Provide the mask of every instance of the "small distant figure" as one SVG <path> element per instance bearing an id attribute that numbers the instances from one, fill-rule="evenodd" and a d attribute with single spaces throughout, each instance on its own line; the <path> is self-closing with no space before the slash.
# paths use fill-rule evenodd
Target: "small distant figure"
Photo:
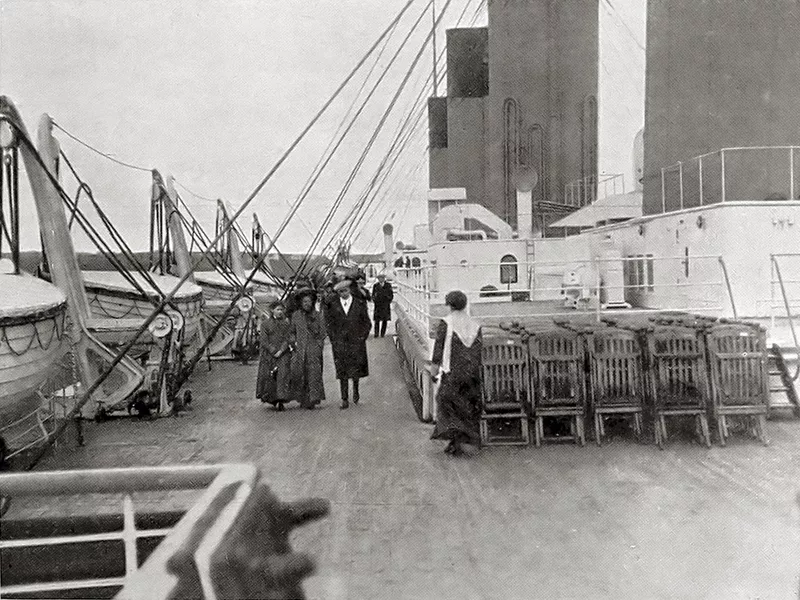
<path id="1" fill-rule="evenodd" d="M 436 425 L 431 438 L 449 440 L 444 452 L 454 455 L 462 455 L 462 444 L 480 445 L 479 422 L 481 407 L 481 360 L 482 340 L 480 325 L 470 317 L 466 310 L 468 297 L 461 291 L 452 291 L 446 295 L 445 302 L 451 312 L 438 327 L 432 360 L 434 378 L 441 374 L 441 381 L 436 398 L 438 412 Z"/>
<path id="2" fill-rule="evenodd" d="M 366 286 L 366 276 L 362 273 L 360 273 L 355 280 L 354 284 L 351 287 L 351 292 L 353 296 L 362 300 L 366 303 L 372 302 L 372 296 Z"/>
<path id="3" fill-rule="evenodd" d="M 291 366 L 291 353 L 294 343 L 291 324 L 286 315 L 285 305 L 279 301 L 275 301 L 271 306 L 271 318 L 262 320 L 260 331 L 259 367 L 257 377 L 256 396 L 264 403 L 272 404 L 277 411 L 284 411 L 284 405 L 290 401 Z"/>
<path id="4" fill-rule="evenodd" d="M 368 360 L 366 342 L 371 330 L 371 323 L 368 315 L 366 303 L 361 299 L 353 296 L 351 290 L 351 281 L 342 279 L 334 288 L 338 296 L 337 300 L 332 301 L 326 312 L 327 326 L 330 336 L 337 379 L 340 383 L 341 399 L 341 409 L 347 409 L 349 405 L 349 380 L 352 380 L 353 394 L 353 403 L 358 404 L 360 400 L 359 387 L 359 379 L 368 376 Z"/>
<path id="5" fill-rule="evenodd" d="M 325 399 L 323 379 L 323 350 L 326 333 L 325 324 L 321 314 L 316 310 L 316 292 L 309 288 L 302 288 L 296 294 L 296 301 L 300 308 L 293 313 L 291 321 L 291 333 L 295 341 L 295 350 L 292 357 L 291 367 L 292 389 L 292 398 L 298 401 L 303 408 L 312 409 Z"/>
<path id="6" fill-rule="evenodd" d="M 375 329 L 374 332 L 375 337 L 384 337 L 386 332 L 387 324 L 391 319 L 391 304 L 393 300 L 393 289 L 391 284 L 387 282 L 385 274 L 382 273 L 378 275 L 378 282 L 374 284 L 372 291 L 372 296 L 374 304 L 373 320 Z"/>

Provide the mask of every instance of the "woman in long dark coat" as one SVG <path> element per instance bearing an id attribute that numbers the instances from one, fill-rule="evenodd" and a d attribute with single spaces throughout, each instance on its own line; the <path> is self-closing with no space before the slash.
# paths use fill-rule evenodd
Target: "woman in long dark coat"
<path id="1" fill-rule="evenodd" d="M 340 409 L 349 408 L 349 381 L 352 381 L 354 405 L 359 403 L 359 380 L 369 375 L 366 341 L 369 336 L 371 325 L 366 304 L 363 300 L 352 295 L 350 282 L 346 279 L 336 284 L 335 289 L 339 297 L 333 300 L 326 311 L 326 323 L 330 337 L 337 379 L 339 380 L 342 403 Z"/>
<path id="2" fill-rule="evenodd" d="M 315 308 L 316 292 L 307 288 L 297 292 L 297 301 L 300 307 L 292 314 L 291 323 L 291 329 L 296 345 L 292 360 L 292 397 L 298 401 L 303 408 L 312 409 L 325 399 L 323 379 L 323 350 L 326 333 L 325 323 L 322 316 Z"/>
<path id="3" fill-rule="evenodd" d="M 457 455 L 462 453 L 461 445 L 465 443 L 480 445 L 479 422 L 481 410 L 481 353 L 482 347 L 480 326 L 466 312 L 467 298 L 463 292 L 455 291 L 447 294 L 445 301 L 451 311 L 438 327 L 432 360 L 434 378 L 441 373 L 441 382 L 436 396 L 437 408 L 437 421 L 431 439 L 444 439 L 450 441 L 445 449 L 446 453 Z"/>
<path id="4" fill-rule="evenodd" d="M 262 320 L 260 331 L 259 350 L 259 365 L 257 379 L 256 395 L 262 402 L 272 404 L 278 412 L 284 410 L 284 404 L 290 401 L 291 353 L 291 349 L 293 342 L 292 327 L 290 321 L 286 317 L 285 307 L 281 302 L 277 302 L 272 305 L 272 318 Z"/>

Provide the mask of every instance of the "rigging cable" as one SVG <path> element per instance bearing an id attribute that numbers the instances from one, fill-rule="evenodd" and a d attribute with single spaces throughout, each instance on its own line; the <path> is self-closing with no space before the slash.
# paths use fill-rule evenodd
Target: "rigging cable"
<path id="1" fill-rule="evenodd" d="M 379 78 L 373 85 L 369 93 L 366 97 L 335 145 L 332 151 L 326 159 L 320 170 L 315 176 L 311 183 L 299 197 L 299 199 L 304 200 L 310 192 L 313 186 L 318 180 L 321 175 L 323 169 L 328 165 L 334 154 L 340 147 L 371 99 L 408 42 L 416 29 L 419 25 L 427 13 L 427 9 L 431 2 L 429 2 L 425 7 L 402 41 L 400 46 L 393 55 L 389 63 L 384 69 Z M 309 254 L 306 252 L 298 268 L 300 274 L 307 265 Z M 317 240 L 320 235 L 319 229 L 312 239 Z M 329 212 L 323 223 L 330 218 L 331 213 Z"/>
<path id="2" fill-rule="evenodd" d="M 270 169 L 232 217 L 234 222 L 266 184 L 331 105 L 386 36 L 391 28 L 399 21 L 415 0 L 408 0 L 388 26 L 380 35 L 293 142 Z M 188 273 L 181 277 L 177 285 L 167 295 L 137 329 L 131 340 L 124 345 L 120 352 L 111 362 L 95 381 L 90 384 L 85 391 L 83 398 L 76 402 L 65 417 L 55 428 L 50 438 L 52 440 L 58 439 L 66 427 L 80 412 L 91 396 L 101 385 L 136 343 L 138 339 L 173 298 L 181 287 L 190 277 Z M 301 203 L 296 203 L 286 216 L 267 249 L 259 258 L 259 264 L 263 262 L 274 244 L 281 235 Z M 29 148 L 54 185 L 59 185 L 43 162 L 37 150 L 24 131 L 18 130 L 24 142 Z M 33 458 L 32 465 L 36 463 L 47 450 L 49 443 L 43 445 Z M 226 233 L 227 229 L 218 234 L 215 244 Z M 209 250 L 203 252 L 198 262 L 204 258 Z M 254 275 L 255 271 L 248 276 L 248 284 Z"/>
<path id="3" fill-rule="evenodd" d="M 115 163 L 128 168 L 139 171 L 151 172 L 152 169 L 136 165 L 122 161 L 108 154 L 101 151 L 84 141 L 78 138 L 62 127 L 53 121 L 53 125 L 64 133 L 76 142 L 82 145 L 92 151 L 102 156 Z"/>
<path id="4" fill-rule="evenodd" d="M 369 194 L 372 184 L 370 184 L 343 222 L 346 227 L 344 237 L 347 243 L 352 236 L 353 231 L 363 222 L 364 214 L 374 201 L 380 188 L 386 181 L 388 175 L 377 185 L 372 198 L 363 206 L 359 206 L 359 202 L 363 205 L 366 200 L 363 194 Z M 415 101 L 413 102 L 401 129 L 407 127 L 415 107 L 420 104 L 412 131 L 418 127 L 426 107 L 422 101 L 431 79 L 435 76 L 432 71 L 428 76 Z M 410 133 L 409 138 L 404 141 L 398 150 L 389 167 L 389 173 L 394 168 L 400 153 L 404 151 L 410 139 Z M 479 0 L 477 8 L 472 18 L 470 26 L 474 25 L 478 15 L 486 0 Z M 465 5 L 457 21 L 456 27 L 460 26 L 469 6 L 469 0 Z M 335 238 L 341 234 L 342 226 L 331 238 L 326 248 L 330 248 Z M 443 49 L 438 58 L 437 63 L 443 62 L 447 52 Z M 439 83 L 443 82 L 445 75 L 445 69 L 441 68 L 441 75 L 437 77 Z M 386 164 L 386 158 L 378 168 L 379 172 Z M 387 158 L 394 149 L 394 143 L 387 153 Z M 360 214 L 354 221 L 353 217 L 357 210 Z M 380 203 L 386 199 L 385 194 Z"/>
<path id="5" fill-rule="evenodd" d="M 414 71 L 433 35 L 433 29 L 427 35 L 398 88 L 382 117 L 368 143 L 361 155 L 339 195 L 336 200 L 319 234 L 312 245 L 315 249 L 328 226 L 331 220 L 333 215 L 343 200 L 345 196 L 373 145 L 401 94 Z M 440 23 L 449 6 L 453 0 L 447 0 L 443 9 L 436 21 L 436 26 Z"/>

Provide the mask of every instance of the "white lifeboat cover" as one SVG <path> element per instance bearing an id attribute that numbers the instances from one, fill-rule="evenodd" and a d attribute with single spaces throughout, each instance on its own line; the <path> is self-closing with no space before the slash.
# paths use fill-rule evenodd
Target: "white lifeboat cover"
<path id="1" fill-rule="evenodd" d="M 82 271 L 84 282 L 87 286 L 104 288 L 115 291 L 133 293 L 139 293 L 121 274 L 115 271 Z M 153 273 L 149 274 L 163 293 L 170 293 L 179 282 L 179 278 L 168 275 L 159 275 Z M 202 289 L 196 284 L 186 281 L 181 286 L 175 297 L 176 299 L 187 298 L 202 294 Z M 133 277 L 145 291 L 154 296 L 159 294 L 139 273 L 130 273 Z"/>
<path id="2" fill-rule="evenodd" d="M 7 273 L 4 264 L 0 269 L 0 311 L 0 318 L 17 318 L 39 313 L 65 305 L 66 299 L 63 293 L 54 285 L 43 280 L 26 275 L 16 275 Z"/>
<path id="3" fill-rule="evenodd" d="M 195 280 L 200 283 L 219 286 L 231 286 L 231 280 L 238 280 L 239 278 L 232 274 L 228 274 L 227 278 L 217 271 L 203 271 L 194 273 Z M 273 286 L 272 282 L 267 280 L 259 273 L 254 276 L 251 281 L 251 284 Z"/>

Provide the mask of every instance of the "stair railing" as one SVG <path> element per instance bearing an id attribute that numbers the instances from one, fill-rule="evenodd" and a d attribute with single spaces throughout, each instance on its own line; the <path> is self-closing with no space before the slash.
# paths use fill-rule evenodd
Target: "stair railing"
<path id="1" fill-rule="evenodd" d="M 725 283 L 734 319 L 738 319 L 738 315 L 734 300 L 731 283 L 726 265 L 722 256 L 719 256 L 718 259 L 721 269 Z"/>
<path id="2" fill-rule="evenodd" d="M 794 373 L 790 380 L 796 381 L 800 375 L 800 344 L 794 324 L 794 319 L 786 290 L 776 255 L 772 254 L 770 256 L 775 275 L 781 291 L 781 295 L 786 312 L 787 318 L 798 359 L 797 359 Z"/>

